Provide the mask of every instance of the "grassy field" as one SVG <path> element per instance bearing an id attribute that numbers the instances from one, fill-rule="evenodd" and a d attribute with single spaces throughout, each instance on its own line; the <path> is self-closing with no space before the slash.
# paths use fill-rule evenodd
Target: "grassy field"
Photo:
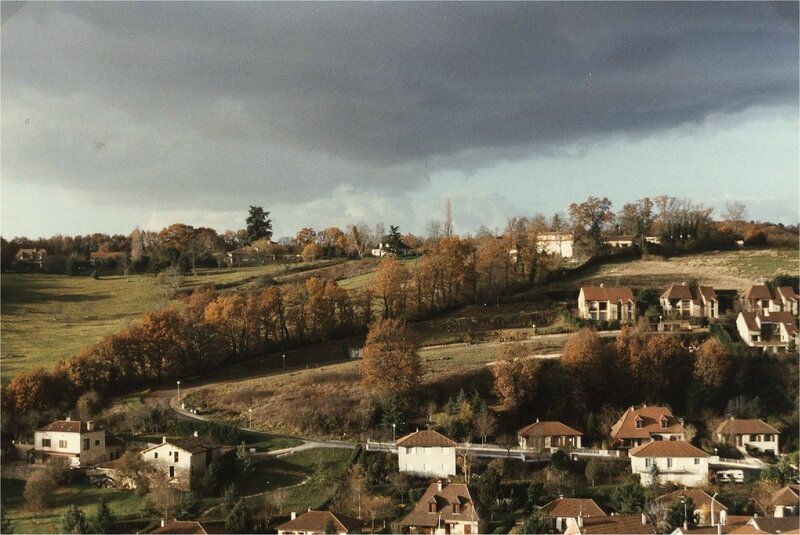
<path id="1" fill-rule="evenodd" d="M 168 304 L 165 293 L 152 276 L 104 277 L 98 280 L 87 277 L 70 277 L 54 275 L 4 274 L 1 281 L 2 301 L 0 308 L 2 316 L 2 349 L 0 353 L 0 375 L 4 384 L 19 371 L 41 366 L 50 367 L 59 359 L 73 355 L 86 345 L 118 330 L 128 323 L 139 318 L 145 313 Z"/>
<path id="2" fill-rule="evenodd" d="M 102 489 L 83 484 L 76 484 L 58 487 L 54 492 L 55 504 L 53 508 L 47 511 L 31 512 L 23 510 L 24 500 L 22 494 L 25 482 L 20 479 L 1 479 L 2 503 L 16 533 L 58 533 L 60 517 L 70 504 L 74 504 L 81 507 L 89 518 L 94 516 L 99 498 L 103 496 L 108 500 L 108 504 L 118 521 L 148 520 L 148 515 L 143 512 L 144 500 L 134 492 L 110 489 Z"/>
<path id="3" fill-rule="evenodd" d="M 3 274 L 0 280 L 2 328 L 2 344 L 0 348 L 0 378 L 5 385 L 19 371 L 41 366 L 51 368 L 57 360 L 76 354 L 81 348 L 119 330 L 130 322 L 137 320 L 145 313 L 178 302 L 168 300 L 165 291 L 153 275 L 104 276 L 97 280 L 87 277 L 69 277 L 54 274 Z M 297 264 L 273 264 L 232 269 L 201 269 L 185 278 L 183 290 L 187 292 L 204 285 L 214 285 L 217 289 L 246 288 L 254 286 L 266 277 L 282 280 L 322 274 L 337 267 L 328 262 Z"/>

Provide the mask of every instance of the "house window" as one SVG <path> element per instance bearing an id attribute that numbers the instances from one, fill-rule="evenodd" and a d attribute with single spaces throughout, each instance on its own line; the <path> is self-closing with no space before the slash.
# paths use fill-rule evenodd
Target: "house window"
<path id="1" fill-rule="evenodd" d="M 673 459 L 671 458 L 667 458 L 667 468 L 671 468 L 673 465 Z"/>
<path id="2" fill-rule="evenodd" d="M 67 448 L 67 441 L 65 440 L 59 440 L 59 448 Z"/>
<path id="3" fill-rule="evenodd" d="M 694 460 L 694 464 L 697 465 L 701 464 L 700 463 L 700 459 L 699 458 L 695 458 Z"/>
<path id="4" fill-rule="evenodd" d="M 757 435 L 752 434 L 749 436 L 749 440 L 752 442 L 755 442 L 757 439 Z"/>
<path id="5" fill-rule="evenodd" d="M 90 447 L 90 441 L 87 437 L 87 439 L 83 439 L 83 450 L 88 450 Z"/>
<path id="6" fill-rule="evenodd" d="M 429 502 L 429 512 L 431 513 L 435 513 L 436 511 L 436 503 L 434 502 Z"/>
<path id="7" fill-rule="evenodd" d="M 47 448 L 51 447 L 51 439 L 42 439 L 42 447 L 46 447 Z"/>
<path id="8" fill-rule="evenodd" d="M 641 420 L 637 420 L 636 423 L 636 427 L 637 429 L 641 429 L 643 426 L 643 422 Z"/>
<path id="9" fill-rule="evenodd" d="M 179 453 L 180 452 L 176 451 L 174 453 L 174 462 L 177 463 L 179 462 Z"/>
<path id="10" fill-rule="evenodd" d="M 158 459 L 158 452 L 154 452 L 154 459 Z"/>
<path id="11" fill-rule="evenodd" d="M 650 458 L 646 458 L 645 461 L 645 467 L 648 468 L 651 466 L 651 460 Z"/>
<path id="12" fill-rule="evenodd" d="M 100 444 L 100 440 L 95 440 L 95 446 L 99 446 Z"/>
<path id="13" fill-rule="evenodd" d="M 765 438 L 764 440 L 769 442 L 773 441 L 773 438 L 771 434 L 767 434 L 766 436 L 765 434 Z"/>
<path id="14" fill-rule="evenodd" d="M 453 506 L 453 514 L 460 514 L 461 510 L 461 505 L 457 503 L 454 503 Z"/>
<path id="15" fill-rule="evenodd" d="M 668 421 L 666 419 L 662 419 L 664 420 L 661 420 L 661 428 L 666 428 L 668 425 Z"/>

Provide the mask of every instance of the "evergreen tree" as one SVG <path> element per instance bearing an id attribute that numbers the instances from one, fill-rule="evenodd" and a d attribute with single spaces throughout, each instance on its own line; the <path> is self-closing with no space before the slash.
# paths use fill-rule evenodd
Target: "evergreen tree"
<path id="1" fill-rule="evenodd" d="M 639 476 L 634 474 L 629 477 L 625 484 L 616 487 L 612 492 L 610 498 L 611 504 L 617 513 L 622 514 L 633 514 L 641 512 L 644 508 L 645 498 L 645 490 L 640 483 Z"/>
<path id="2" fill-rule="evenodd" d="M 237 502 L 241 498 L 237 487 L 235 483 L 231 483 L 225 490 L 222 497 L 222 501 L 223 509 L 227 512 L 231 511 Z"/>
<path id="3" fill-rule="evenodd" d="M 59 533 L 66 534 L 80 534 L 87 533 L 88 529 L 88 526 L 84 512 L 73 503 L 62 515 L 60 519 Z"/>
<path id="4" fill-rule="evenodd" d="M 91 532 L 96 533 L 103 534 L 112 532 L 116 519 L 109 507 L 105 497 L 101 497 L 98 504 L 98 508 L 96 513 L 90 524 Z"/>
<path id="5" fill-rule="evenodd" d="M 243 498 L 240 498 L 235 504 L 229 514 L 225 522 L 225 529 L 231 533 L 248 533 L 251 531 L 252 523 L 252 517 L 250 511 L 246 506 Z"/>
<path id="6" fill-rule="evenodd" d="M 522 533 L 529 534 L 546 533 L 549 531 L 549 527 L 546 521 L 542 520 L 538 510 L 534 510 L 526 520 L 523 525 Z"/>
<path id="7" fill-rule="evenodd" d="M 251 243 L 259 239 L 265 239 L 270 240 L 273 233 L 272 230 L 271 220 L 268 219 L 270 212 L 266 211 L 260 206 L 249 206 L 249 214 L 246 220 L 246 231 L 248 240 Z"/>
<path id="8" fill-rule="evenodd" d="M 500 497 L 501 485 L 501 478 L 497 471 L 490 466 L 482 475 L 478 484 L 478 495 L 482 504 L 491 510 L 495 508 L 497 501 Z"/>
<path id="9" fill-rule="evenodd" d="M 402 237 L 399 231 L 399 226 L 390 225 L 390 232 L 385 238 L 384 244 L 384 248 L 389 252 L 395 254 L 399 254 L 402 247 Z"/>
<path id="10" fill-rule="evenodd" d="M 666 514 L 665 520 L 669 526 L 669 532 L 673 532 L 676 528 L 683 527 L 685 521 L 688 530 L 697 527 L 697 517 L 694 510 L 695 508 L 693 501 L 690 497 L 683 496 L 681 500 L 675 501 Z"/>

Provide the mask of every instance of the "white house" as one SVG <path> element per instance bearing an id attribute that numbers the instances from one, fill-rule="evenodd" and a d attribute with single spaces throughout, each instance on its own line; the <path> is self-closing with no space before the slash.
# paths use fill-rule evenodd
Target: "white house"
<path id="1" fill-rule="evenodd" d="M 441 480 L 430 484 L 428 488 L 412 511 L 400 521 L 401 526 L 408 529 L 411 534 L 454 535 L 465 535 L 486 533 L 486 523 L 480 516 L 467 485 L 460 483 L 443 486 Z"/>
<path id="2" fill-rule="evenodd" d="M 772 500 L 772 504 L 774 508 L 774 517 L 778 518 L 790 516 L 798 517 L 798 511 L 800 504 L 800 485 L 795 484 L 791 484 L 782 488 L 773 494 Z"/>
<path id="3" fill-rule="evenodd" d="M 668 407 L 660 406 L 650 406 L 646 405 L 635 407 L 630 407 L 611 428 L 611 438 L 615 446 L 628 447 L 638 446 L 656 440 L 672 441 L 685 439 L 685 430 L 682 420 L 674 416 Z"/>
<path id="4" fill-rule="evenodd" d="M 752 285 L 745 290 L 742 299 L 742 310 L 750 312 L 788 312 L 795 316 L 798 316 L 798 304 L 800 298 L 793 288 L 786 286 L 778 287 L 774 289 L 764 285 Z"/>
<path id="5" fill-rule="evenodd" d="M 34 449 L 28 454 L 35 460 L 45 460 L 50 457 L 66 457 L 74 467 L 84 466 L 106 461 L 105 430 L 97 429 L 92 421 L 74 421 L 68 416 L 66 420 L 53 422 L 35 431 L 34 436 Z"/>
<path id="6" fill-rule="evenodd" d="M 683 283 L 679 285 L 671 285 L 660 297 L 661 306 L 665 316 L 669 318 L 674 317 L 682 319 L 695 318 L 707 318 L 712 319 L 719 318 L 719 306 L 717 296 L 712 286 L 689 286 Z"/>
<path id="7" fill-rule="evenodd" d="M 591 319 L 599 321 L 617 321 L 628 323 L 635 321 L 636 317 L 636 302 L 631 287 L 606 287 L 602 284 L 598 287 L 581 287 L 578 299 L 578 306 L 579 316 L 584 319 Z"/>
<path id="8" fill-rule="evenodd" d="M 680 441 L 656 441 L 632 448 L 629 452 L 631 463 L 632 473 L 640 475 L 642 485 L 647 486 L 651 484 L 651 471 L 655 465 L 658 469 L 660 482 L 669 482 L 690 487 L 703 486 L 708 484 L 709 454 L 685 441 Z"/>
<path id="9" fill-rule="evenodd" d="M 718 424 L 716 432 L 718 442 L 731 444 L 739 448 L 744 448 L 771 453 L 777 456 L 779 452 L 779 431 L 759 419 L 736 419 L 732 417 Z"/>
<path id="10" fill-rule="evenodd" d="M 540 516 L 548 522 L 551 528 L 560 533 L 566 531 L 568 519 L 582 519 L 608 516 L 592 499 L 565 498 L 561 497 L 549 502 L 540 508 L 539 512 Z"/>
<path id="11" fill-rule="evenodd" d="M 161 468 L 179 485 L 186 486 L 194 479 L 203 476 L 208 465 L 223 454 L 221 447 L 203 438 L 198 437 L 195 431 L 194 436 L 168 440 L 166 436 L 162 438 L 162 443 L 148 448 L 140 452 L 143 459 Z"/>
<path id="12" fill-rule="evenodd" d="M 431 430 L 424 430 L 415 432 L 400 438 L 396 442 L 398 453 L 399 471 L 412 473 L 420 476 L 439 477 L 445 477 L 455 475 L 456 471 L 456 443 L 438 432 Z"/>
<path id="13" fill-rule="evenodd" d="M 278 535 L 321 535 L 325 533 L 335 533 L 339 535 L 345 535 L 349 533 L 360 533 L 360 529 L 363 525 L 362 521 L 328 511 L 316 511 L 310 510 L 299 515 L 294 512 L 291 513 L 290 520 L 281 524 L 276 527 Z M 332 531 L 325 531 L 332 529 Z"/>
<path id="14" fill-rule="evenodd" d="M 552 448 L 580 448 L 582 433 L 558 421 L 544 421 L 540 422 L 537 418 L 537 421 L 521 429 L 517 432 L 518 440 L 520 447 L 530 449 L 537 451 L 548 450 Z"/>
<path id="15" fill-rule="evenodd" d="M 796 345 L 798 341 L 798 328 L 797 319 L 788 311 L 766 311 L 756 312 L 743 311 L 739 313 L 736 322 L 738 332 L 743 341 L 751 347 L 760 347 L 766 350 L 779 350 L 786 349 L 793 340 Z"/>
<path id="16" fill-rule="evenodd" d="M 609 247 L 614 249 L 627 248 L 633 247 L 635 243 L 636 236 L 630 235 L 620 235 L 616 236 L 609 236 L 602 241 Z"/>
<path id="17" fill-rule="evenodd" d="M 573 237 L 572 233 L 561 233 L 555 232 L 553 233 L 546 233 L 538 234 L 536 238 L 537 243 L 537 247 L 540 253 L 548 254 L 563 258 L 573 258 Z"/>

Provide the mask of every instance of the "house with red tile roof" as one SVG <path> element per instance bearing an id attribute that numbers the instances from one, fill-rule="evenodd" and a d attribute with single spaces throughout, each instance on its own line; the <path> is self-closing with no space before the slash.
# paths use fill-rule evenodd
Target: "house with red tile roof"
<path id="1" fill-rule="evenodd" d="M 681 502 L 685 497 L 691 499 L 694 506 L 694 513 L 698 519 L 697 526 L 716 526 L 717 524 L 726 525 L 728 508 L 717 499 L 700 489 L 680 489 L 673 492 L 659 496 L 655 501 L 663 510 L 669 509 L 676 502 Z"/>
<path id="2" fill-rule="evenodd" d="M 652 483 L 652 471 L 655 466 L 658 470 L 658 477 L 661 482 L 671 482 L 689 487 L 703 486 L 708 484 L 709 455 L 705 452 L 683 440 L 675 441 L 655 441 L 633 448 L 628 452 L 631 462 L 632 473 L 640 476 L 642 485 L 647 486 Z"/>
<path id="3" fill-rule="evenodd" d="M 719 303 L 713 287 L 707 286 L 696 286 L 688 285 L 684 282 L 680 285 L 671 285 L 660 297 L 660 302 L 665 317 L 677 319 L 702 318 L 714 319 L 719 318 Z"/>
<path id="4" fill-rule="evenodd" d="M 737 419 L 732 417 L 720 423 L 716 429 L 717 442 L 726 443 L 741 448 L 753 449 L 760 452 L 771 453 L 777 456 L 779 452 L 778 443 L 780 432 L 760 419 Z"/>
<path id="5" fill-rule="evenodd" d="M 796 317 L 800 311 L 798 304 L 800 301 L 800 295 L 797 294 L 792 287 L 784 286 L 773 288 L 766 285 L 753 285 L 745 290 L 742 299 L 742 307 L 743 311 L 760 313 L 767 312 L 789 312 Z"/>
<path id="6" fill-rule="evenodd" d="M 612 446 L 627 448 L 641 445 L 656 440 L 685 440 L 685 431 L 682 420 L 674 416 L 668 407 L 660 406 L 650 406 L 646 405 L 635 407 L 630 407 L 611 428 Z"/>
<path id="7" fill-rule="evenodd" d="M 199 535 L 224 534 L 228 532 L 219 527 L 191 520 L 173 520 L 168 523 L 162 518 L 160 527 L 148 532 L 152 534 L 164 534 Z"/>
<path id="8" fill-rule="evenodd" d="M 797 518 L 800 507 L 800 485 L 794 484 L 790 484 L 775 492 L 772 497 L 772 504 L 774 508 L 774 517 L 784 517 L 791 516 Z"/>
<path id="9" fill-rule="evenodd" d="M 602 284 L 597 287 L 583 286 L 580 290 L 578 300 L 578 314 L 580 318 L 600 321 L 619 321 L 623 323 L 633 323 L 636 318 L 636 302 L 631 287 L 607 287 Z"/>
<path id="10" fill-rule="evenodd" d="M 580 448 L 582 433 L 558 421 L 537 421 L 519 430 L 517 433 L 518 440 L 520 447 L 537 451 L 548 450 L 552 448 Z"/>
<path id="11" fill-rule="evenodd" d="M 591 499 L 566 498 L 560 497 L 541 507 L 539 511 L 540 517 L 548 522 L 552 528 L 561 533 L 566 530 L 568 519 L 604 517 L 608 515 Z"/>
<path id="12" fill-rule="evenodd" d="M 364 524 L 362 521 L 329 511 L 316 511 L 310 510 L 299 515 L 292 511 L 290 520 L 281 524 L 276 527 L 278 535 L 319 535 L 332 532 L 341 535 L 345 535 L 349 533 L 359 533 Z"/>
<path id="13" fill-rule="evenodd" d="M 401 520 L 400 525 L 413 534 L 461 534 L 465 535 L 482 533 L 486 533 L 486 522 L 481 516 L 466 484 L 454 483 L 444 486 L 441 481 L 431 483 L 412 511 L 406 517 Z"/>
<path id="14" fill-rule="evenodd" d="M 768 518 L 770 517 L 753 517 L 744 525 L 730 532 L 732 534 L 738 535 L 773 534 L 800 534 L 800 523 L 796 517 Z"/>
<path id="15" fill-rule="evenodd" d="M 17 251 L 14 258 L 14 263 L 20 266 L 35 266 L 42 269 L 47 259 L 47 253 L 45 249 L 27 248 L 22 248 Z"/>
<path id="16" fill-rule="evenodd" d="M 787 349 L 792 341 L 797 345 L 798 341 L 798 319 L 789 311 L 767 311 L 757 312 L 741 311 L 736 320 L 737 329 L 743 341 L 749 346 L 762 348 L 766 351 L 770 350 L 775 351 Z"/>
<path id="17" fill-rule="evenodd" d="M 396 440 L 398 455 L 399 471 L 411 473 L 416 475 L 432 477 L 448 477 L 456 474 L 456 442 L 433 430 L 419 430 Z"/>
<path id="18" fill-rule="evenodd" d="M 608 516 L 587 518 L 580 517 L 576 519 L 571 518 L 567 520 L 567 527 L 563 535 L 601 535 L 654 534 L 657 532 L 649 520 L 644 514 L 622 515 L 613 514 Z"/>
<path id="19" fill-rule="evenodd" d="M 60 457 L 67 458 L 71 465 L 77 467 L 100 463 L 106 460 L 106 434 L 105 430 L 97 428 L 93 421 L 73 420 L 68 416 L 65 420 L 52 422 L 36 430 L 34 434 L 34 449 L 28 452 L 28 456 L 34 460 L 43 461 L 52 457 Z"/>
<path id="20" fill-rule="evenodd" d="M 224 448 L 200 436 L 196 432 L 191 436 L 173 439 L 162 438 L 161 443 L 142 450 L 140 454 L 144 460 L 164 470 L 175 485 L 181 487 L 189 487 L 192 481 L 203 476 L 207 467 L 225 452 Z"/>

